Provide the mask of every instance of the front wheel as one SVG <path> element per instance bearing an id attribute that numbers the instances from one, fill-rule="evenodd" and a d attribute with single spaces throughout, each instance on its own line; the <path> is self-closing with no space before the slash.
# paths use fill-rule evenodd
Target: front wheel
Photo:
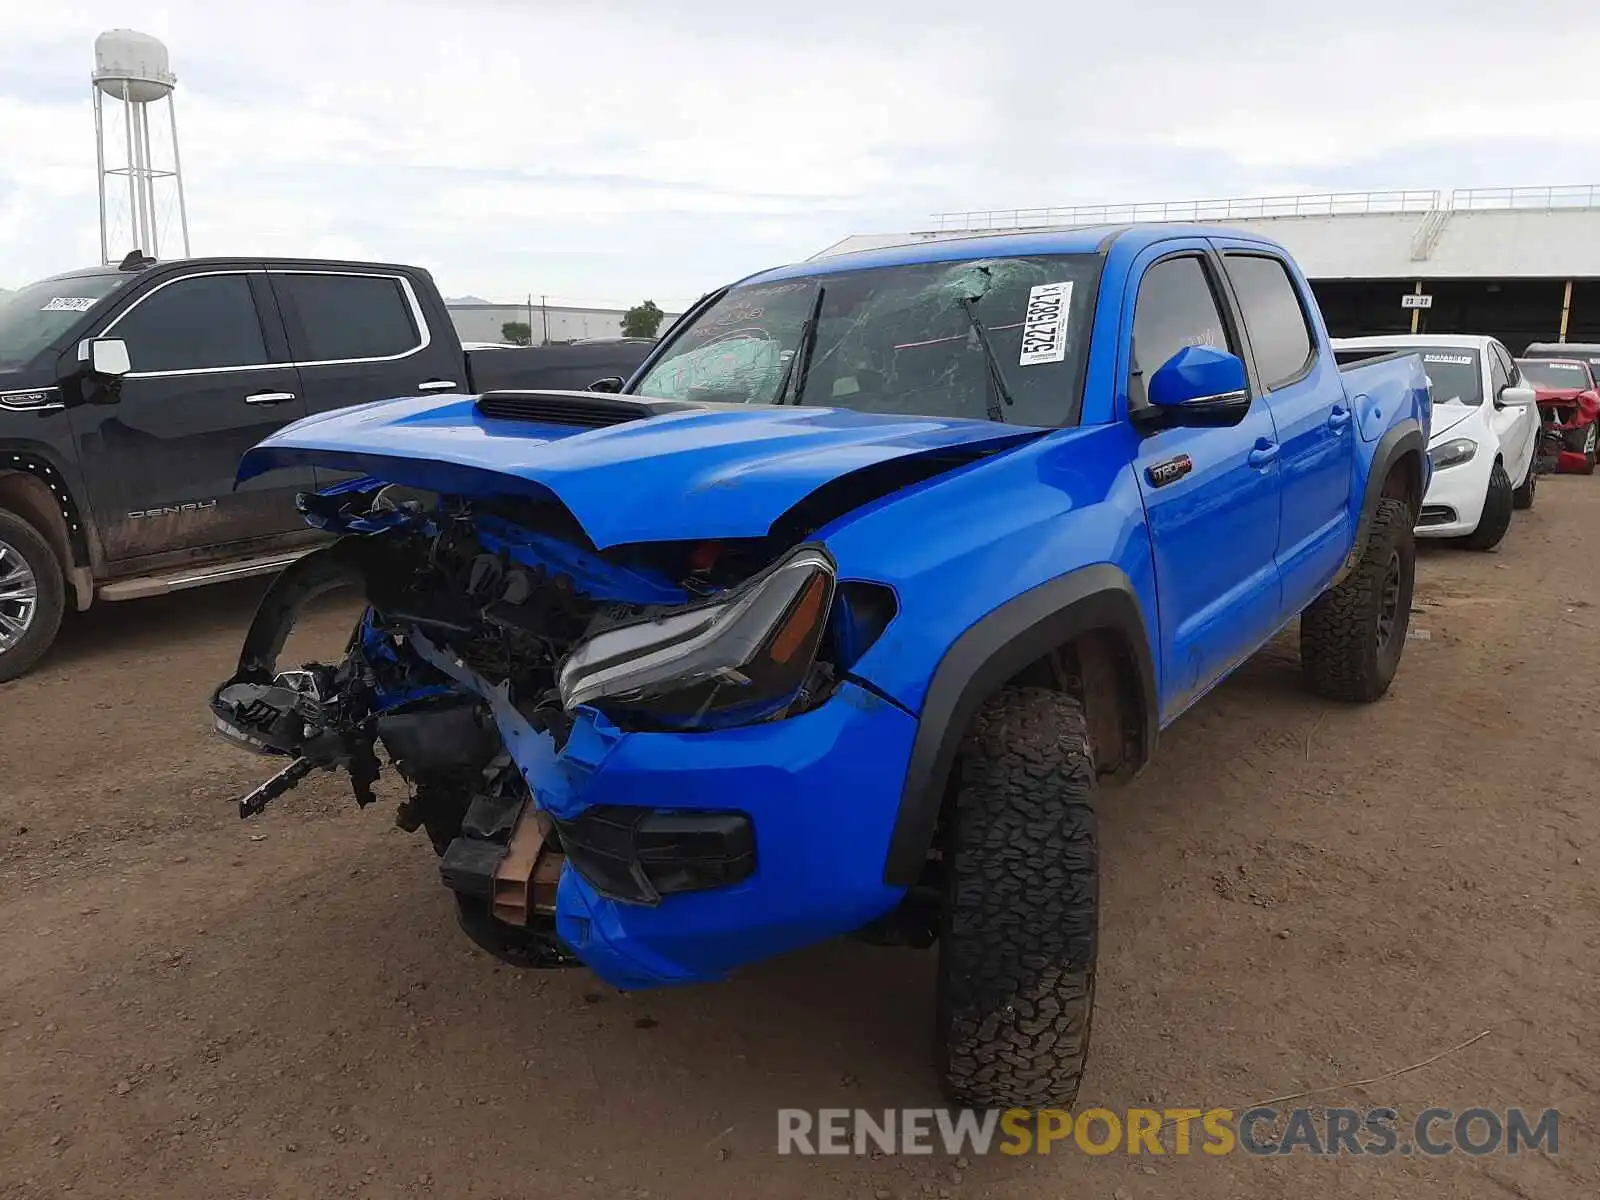
<path id="1" fill-rule="evenodd" d="M 49 543 L 32 524 L 9 512 L 0 511 L 0 683 L 17 677 L 28 671 L 51 646 L 64 615 L 66 591 L 63 569 Z"/>
<path id="2" fill-rule="evenodd" d="M 1536 448 L 1535 453 L 1531 456 L 1526 475 L 1522 483 L 1517 486 L 1513 494 L 1513 507 L 1518 510 L 1529 510 L 1534 506 L 1538 477 L 1537 467 L 1538 453 Z"/>
<path id="3" fill-rule="evenodd" d="M 1509 528 L 1515 503 L 1513 486 L 1502 462 L 1498 460 L 1493 465 L 1484 504 L 1478 524 L 1472 532 L 1459 539 L 1459 545 L 1468 550 L 1486 551 L 1498 545 Z"/>
<path id="4" fill-rule="evenodd" d="M 1566 450 L 1583 454 L 1583 465 L 1578 472 L 1586 475 L 1594 473 L 1597 459 L 1597 433 L 1600 433 L 1600 420 L 1596 420 L 1578 429 L 1568 431 L 1564 443 Z"/>
<path id="5" fill-rule="evenodd" d="M 1412 510 L 1403 500 L 1385 499 L 1379 501 L 1357 566 L 1345 578 L 1318 597 L 1300 616 L 1300 646 L 1303 675 L 1314 691 L 1331 699 L 1367 703 L 1383 697 L 1393 680 L 1406 639 L 1415 575 L 1415 547 Z"/>
<path id="6" fill-rule="evenodd" d="M 938 974 L 937 1057 L 944 1087 L 954 1102 L 971 1108 L 1071 1107 L 1079 1088 L 1090 1036 L 1098 928 L 1098 871 L 1093 800 L 1096 780 L 1082 707 L 1068 695 L 1040 688 L 1009 688 L 998 694 L 979 713 L 963 744 L 944 846 L 946 887 Z"/>

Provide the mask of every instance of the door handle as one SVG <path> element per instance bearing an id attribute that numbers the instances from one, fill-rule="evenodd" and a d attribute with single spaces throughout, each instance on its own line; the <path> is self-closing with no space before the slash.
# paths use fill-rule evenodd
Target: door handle
<path id="1" fill-rule="evenodd" d="M 1340 430 L 1350 423 L 1351 417 L 1351 411 L 1341 406 L 1335 406 L 1330 413 L 1328 424 L 1331 429 Z"/>
<path id="2" fill-rule="evenodd" d="M 296 397 L 295 393 L 266 391 L 249 394 L 245 398 L 246 404 L 261 405 L 272 405 L 294 401 Z"/>
<path id="3" fill-rule="evenodd" d="M 1266 438 L 1258 438 L 1247 458 L 1248 464 L 1252 467 L 1263 467 L 1273 462 L 1279 454 L 1279 443 Z"/>
<path id="4" fill-rule="evenodd" d="M 441 380 L 429 380 L 417 384 L 418 391 L 423 392 L 453 390 L 457 385 L 455 381 Z"/>

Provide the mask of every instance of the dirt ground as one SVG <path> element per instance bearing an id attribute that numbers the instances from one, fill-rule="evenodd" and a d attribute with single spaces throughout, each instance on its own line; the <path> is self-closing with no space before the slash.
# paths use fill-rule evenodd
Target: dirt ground
<path id="1" fill-rule="evenodd" d="M 392 803 L 358 813 L 342 787 L 321 776 L 251 823 L 237 820 L 232 802 L 266 772 L 209 734 L 203 699 L 230 668 L 259 587 L 238 587 L 102 608 L 72 622 L 58 649 L 31 677 L 0 688 L 0 1196 L 168 1197 L 1065 1197 L 1579 1197 L 1600 1194 L 1600 982 L 1600 808 L 1595 801 L 1600 668 L 1600 479 L 1551 478 L 1498 553 L 1423 552 L 1411 640 L 1390 698 L 1370 708 L 1330 707 L 1301 691 L 1292 639 L 1270 646 L 1164 736 L 1157 764 L 1131 788 L 1106 793 L 1103 825 L 1104 929 L 1095 1036 L 1081 1108 L 1229 1106 L 1393 1072 L 1490 1031 L 1474 1044 L 1384 1083 L 1330 1090 L 1310 1104 L 1561 1109 L 1560 1156 L 1351 1159 L 1086 1156 L 1068 1146 L 1045 1158 L 801 1158 L 776 1155 L 777 1108 L 939 1104 L 929 1060 L 934 954 L 841 941 L 754 968 L 722 986 L 621 995 L 582 971 L 529 973 L 500 968 L 458 935 L 427 844 L 392 827 Z M 335 638 L 347 615 L 329 612 L 317 630 Z"/>

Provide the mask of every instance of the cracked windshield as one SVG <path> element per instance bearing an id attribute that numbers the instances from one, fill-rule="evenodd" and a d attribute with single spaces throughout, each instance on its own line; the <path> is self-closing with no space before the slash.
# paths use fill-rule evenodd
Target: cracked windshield
<path id="1" fill-rule="evenodd" d="M 1018 425 L 1058 426 L 1075 418 L 1100 257 L 1091 255 L 985 259 L 888 267 L 734 287 L 684 331 L 636 389 L 640 395 L 717 403 L 832 406 L 882 413 L 996 420 Z"/>

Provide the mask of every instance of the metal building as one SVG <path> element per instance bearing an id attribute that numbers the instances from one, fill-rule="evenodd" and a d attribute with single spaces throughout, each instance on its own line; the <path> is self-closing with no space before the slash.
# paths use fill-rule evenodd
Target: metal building
<path id="1" fill-rule="evenodd" d="M 1600 341 L 1600 185 L 1371 192 L 964 212 L 936 214 L 929 229 L 910 233 L 851 237 L 821 252 L 816 258 L 880 246 L 985 233 L 1155 221 L 1214 223 L 1263 233 L 1288 247 L 1309 277 L 1334 336 L 1419 331 L 1492 334 L 1518 352 L 1530 341 Z"/>
<path id="2" fill-rule="evenodd" d="M 621 324 L 625 309 L 619 308 L 548 305 L 539 302 L 510 304 L 490 302 L 474 298 L 448 299 L 446 304 L 458 334 L 463 342 L 499 342 L 504 340 L 503 325 L 514 322 L 526 324 L 531 328 L 532 343 L 536 345 L 621 336 Z M 665 330 L 678 313 L 668 311 L 660 327 Z"/>

